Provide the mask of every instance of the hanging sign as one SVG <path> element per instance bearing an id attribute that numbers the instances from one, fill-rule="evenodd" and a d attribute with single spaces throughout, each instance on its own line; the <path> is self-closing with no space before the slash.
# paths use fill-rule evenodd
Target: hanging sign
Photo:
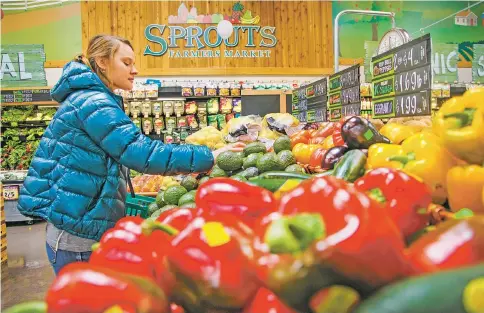
<path id="1" fill-rule="evenodd" d="M 433 82 L 438 83 L 453 83 L 458 80 L 457 65 L 459 60 L 458 45 L 456 44 L 445 44 L 437 43 L 432 45 L 432 58 Z"/>
<path id="2" fill-rule="evenodd" d="M 45 86 L 47 85 L 46 75 L 44 69 L 45 55 L 43 45 L 1 45 L 1 60 L 0 77 L 2 88 L 9 87 L 22 87 Z"/>
<path id="3" fill-rule="evenodd" d="M 299 88 L 293 91 L 292 96 L 292 107 L 293 115 L 302 122 L 321 122 L 326 121 L 327 99 L 328 101 L 327 91 L 328 93 L 327 84 L 327 77 L 305 86 Z"/>
<path id="4" fill-rule="evenodd" d="M 430 100 L 432 79 L 431 56 L 431 51 L 430 34 L 417 39 L 377 56 L 372 59 L 373 68 L 372 72 L 373 80 L 373 91 L 372 118 L 381 118 L 431 115 Z"/>
<path id="5" fill-rule="evenodd" d="M 484 44 L 475 44 L 473 45 L 474 55 L 472 65 L 472 79 L 474 83 L 484 83 Z"/>
<path id="6" fill-rule="evenodd" d="M 342 117 L 350 115 L 360 115 L 361 107 L 360 82 L 360 65 L 358 64 L 330 76 L 329 81 L 329 100 L 328 105 L 330 113 L 329 119 L 332 121 L 336 121 Z"/>
<path id="7" fill-rule="evenodd" d="M 52 101 L 52 105 L 55 105 L 56 103 L 52 98 L 50 94 L 50 87 L 45 88 L 21 88 L 17 89 L 13 88 L 3 89 L 1 91 L 1 103 L 19 103 L 44 104 Z"/>
<path id="8" fill-rule="evenodd" d="M 276 28 L 272 26 L 259 26 L 260 16 L 254 16 L 250 10 L 246 10 L 242 3 L 238 2 L 232 6 L 232 11 L 229 15 L 216 12 L 208 12 L 199 15 L 197 8 L 193 6 L 189 11 L 185 4 L 181 2 L 176 15 L 170 15 L 167 23 L 173 25 L 151 24 L 145 28 L 144 35 L 147 40 L 156 44 L 154 50 L 147 44 L 143 55 L 158 56 L 168 55 L 169 58 L 216 58 L 220 57 L 233 58 L 269 58 L 272 52 L 270 48 L 275 47 L 278 41 L 275 35 Z M 224 19 L 234 25 L 232 35 L 227 39 L 223 39 L 217 32 L 217 24 Z M 229 49 L 222 51 L 217 49 L 211 50 L 206 48 L 216 48 L 222 45 L 233 48 L 243 45 L 244 49 Z M 195 24 L 216 24 L 204 28 Z M 242 33 L 246 33 L 246 40 L 241 42 Z M 191 24 L 190 26 L 174 25 L 172 24 Z M 179 48 L 182 41 L 184 49 Z"/>

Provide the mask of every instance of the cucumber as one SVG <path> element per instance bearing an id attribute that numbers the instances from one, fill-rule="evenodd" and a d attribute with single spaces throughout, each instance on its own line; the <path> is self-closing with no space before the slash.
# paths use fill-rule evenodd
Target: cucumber
<path id="1" fill-rule="evenodd" d="M 481 300 L 484 288 L 484 264 L 481 264 L 468 267 L 440 272 L 406 279 L 383 288 L 364 301 L 353 313 L 477 313 L 484 312 L 484 302 Z"/>
<path id="2" fill-rule="evenodd" d="M 332 176 L 334 172 L 333 168 L 332 170 L 328 170 L 322 173 L 319 173 L 312 176 L 319 177 Z"/>
<path id="3" fill-rule="evenodd" d="M 2 312 L 7 313 L 46 313 L 47 311 L 47 306 L 45 302 L 39 301 L 30 301 L 32 302 L 27 302 L 15 305 L 5 310 L 2 310 Z"/>
<path id="4" fill-rule="evenodd" d="M 273 192 L 277 191 L 288 179 L 286 178 L 277 178 L 269 179 L 257 177 L 256 177 L 249 179 L 249 183 L 263 188 Z"/>
<path id="5" fill-rule="evenodd" d="M 312 176 L 308 174 L 280 171 L 269 171 L 271 172 L 266 172 L 258 176 L 259 178 L 272 179 L 299 179 L 303 180 L 311 178 Z"/>
<path id="6" fill-rule="evenodd" d="M 345 153 L 343 157 L 339 160 L 334 169 L 333 176 L 344 180 L 349 182 L 353 182 L 360 177 L 364 175 L 365 171 L 365 167 L 367 159 L 366 155 L 360 150 L 352 150 Z"/>

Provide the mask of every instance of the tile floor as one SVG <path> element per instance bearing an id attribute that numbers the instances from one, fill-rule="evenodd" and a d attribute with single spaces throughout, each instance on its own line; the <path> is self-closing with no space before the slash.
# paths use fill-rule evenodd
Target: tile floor
<path id="1" fill-rule="evenodd" d="M 2 269 L 1 286 L 1 306 L 2 310 L 18 303 L 33 300 L 42 300 L 47 290 L 54 278 L 54 273 L 49 263 L 45 250 L 45 222 L 36 222 L 34 225 L 28 225 L 20 223 L 7 226 L 7 249 L 9 265 L 7 269 Z"/>

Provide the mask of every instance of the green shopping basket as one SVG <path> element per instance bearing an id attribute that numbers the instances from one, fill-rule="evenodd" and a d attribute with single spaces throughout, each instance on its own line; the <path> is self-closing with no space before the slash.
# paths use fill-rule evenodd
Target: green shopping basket
<path id="1" fill-rule="evenodd" d="M 152 197 L 149 197 L 137 195 L 135 195 L 134 199 L 133 197 L 129 192 L 126 198 L 126 216 L 139 216 L 142 218 L 147 218 L 148 216 L 148 206 L 152 203 L 156 201 L 156 199 Z"/>

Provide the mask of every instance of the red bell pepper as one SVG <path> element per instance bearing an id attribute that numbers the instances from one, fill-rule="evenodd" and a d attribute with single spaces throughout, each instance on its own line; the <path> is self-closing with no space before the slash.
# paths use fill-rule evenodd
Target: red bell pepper
<path id="1" fill-rule="evenodd" d="M 177 229 L 170 226 L 166 223 L 162 224 L 152 221 L 129 217 L 120 220 L 113 229 L 108 230 L 101 239 L 98 246 L 93 252 L 90 258 L 89 263 L 97 266 L 101 266 L 122 272 L 141 276 L 154 279 L 163 290 L 167 293 L 173 288 L 174 282 L 174 278 L 166 267 L 163 261 L 163 257 L 169 250 L 171 237 L 178 233 Z M 168 216 L 171 221 L 182 229 L 184 225 L 179 222 L 176 223 L 176 217 Z M 189 221 L 183 221 L 185 225 Z"/>
<path id="2" fill-rule="evenodd" d="M 272 193 L 265 189 L 257 186 L 253 186 L 246 183 L 227 178 L 214 178 L 203 184 L 198 190 L 195 200 L 196 204 L 202 211 L 215 216 L 220 213 L 224 212 L 233 214 L 249 226 L 253 226 L 257 218 L 267 212 L 274 212 L 277 208 L 277 203 Z"/>
<path id="3" fill-rule="evenodd" d="M 426 184 L 414 178 L 399 170 L 387 168 L 379 168 L 370 171 L 354 182 L 355 187 L 359 190 L 367 193 L 372 198 L 383 204 L 394 222 L 406 238 L 425 227 L 428 223 L 427 207 L 432 203 L 432 195 L 430 190 Z"/>
<path id="4" fill-rule="evenodd" d="M 313 137 L 326 137 L 331 136 L 333 132 L 335 127 L 335 123 L 331 122 L 324 127 L 315 131 L 313 134 Z"/>
<path id="5" fill-rule="evenodd" d="M 165 294 L 153 281 L 137 276 L 125 274 L 108 269 L 83 262 L 79 262 L 69 264 L 63 268 L 49 289 L 46 296 L 46 301 L 49 313 L 100 313 L 119 305 L 124 312 L 165 313 L 169 313 L 169 303 Z"/>
<path id="6" fill-rule="evenodd" d="M 309 136 L 305 136 L 301 134 L 298 133 L 291 137 L 290 136 L 291 145 L 291 149 L 299 143 L 309 144 L 310 137 Z"/>
<path id="7" fill-rule="evenodd" d="M 248 226 L 239 221 L 238 217 L 221 212 L 215 217 L 209 214 L 203 214 L 197 217 L 178 235 L 173 239 L 170 253 L 166 256 L 167 264 L 175 275 L 177 283 L 173 291 L 173 300 L 184 307 L 189 312 L 203 312 L 208 307 L 221 310 L 242 309 L 255 294 L 259 287 L 256 278 L 250 270 L 249 262 L 251 238 L 252 234 Z"/>
<path id="8" fill-rule="evenodd" d="M 333 142 L 334 146 L 343 146 L 345 143 L 342 134 L 342 127 L 344 123 L 344 121 L 346 120 L 342 119 L 340 121 L 335 124 L 333 133 L 332 134 Z"/>
<path id="9" fill-rule="evenodd" d="M 312 154 L 310 159 L 309 164 L 312 167 L 321 167 L 323 158 L 325 155 L 327 150 L 323 148 L 317 148 Z"/>
<path id="10" fill-rule="evenodd" d="M 329 176 L 303 181 L 299 186 L 285 194 L 281 199 L 279 212 L 286 215 L 292 215 L 298 213 L 311 213 L 320 214 L 324 222 L 325 228 L 325 236 L 311 244 L 311 248 L 318 263 L 322 267 L 321 271 L 333 276 L 335 271 L 347 286 L 351 287 L 364 294 L 371 292 L 377 288 L 409 274 L 410 270 L 404 256 L 404 239 L 391 219 L 381 207 L 367 196 L 342 180 Z"/>
<path id="11" fill-rule="evenodd" d="M 286 305 L 273 293 L 269 290 L 265 288 L 259 288 L 254 298 L 244 309 L 241 313 L 297 313 L 296 311 Z"/>
<path id="12" fill-rule="evenodd" d="M 459 219 L 450 219 L 436 226 L 435 229 L 423 235 L 410 245 L 406 253 L 411 264 L 422 273 L 432 272 L 473 265 L 484 262 L 484 216 L 474 216 L 469 218 Z"/>
<path id="13" fill-rule="evenodd" d="M 311 138 L 308 142 L 310 144 L 316 144 L 321 145 L 324 141 L 327 138 L 325 137 L 315 137 Z"/>
<path id="14" fill-rule="evenodd" d="M 173 303 L 170 305 L 171 313 L 185 313 L 185 310 L 180 306 L 174 303 Z"/>

